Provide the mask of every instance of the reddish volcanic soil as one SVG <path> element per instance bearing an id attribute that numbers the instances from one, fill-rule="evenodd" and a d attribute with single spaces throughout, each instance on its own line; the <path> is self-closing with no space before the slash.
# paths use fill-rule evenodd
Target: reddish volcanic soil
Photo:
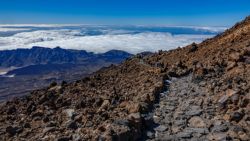
<path id="1" fill-rule="evenodd" d="M 112 66 L 102 69 L 91 76 L 68 84 L 64 83 L 60 84 L 53 83 L 48 87 L 44 89 L 34 91 L 29 95 L 22 98 L 17 98 L 1 104 L 0 109 L 0 140 L 56 140 L 60 141 L 77 140 L 119 140 L 123 141 L 138 140 L 250 140 L 250 82 L 250 16 L 222 34 L 198 44 L 193 44 L 186 47 L 168 51 L 162 51 L 148 56 L 138 55 L 128 60 L 117 66 Z"/>

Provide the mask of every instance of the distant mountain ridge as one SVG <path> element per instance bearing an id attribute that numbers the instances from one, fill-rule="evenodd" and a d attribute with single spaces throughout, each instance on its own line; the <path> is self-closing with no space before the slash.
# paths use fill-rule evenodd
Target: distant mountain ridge
<path id="1" fill-rule="evenodd" d="M 83 50 L 79 50 L 63 49 L 58 47 L 51 49 L 52 48 L 39 47 L 35 46 L 30 49 L 24 49 L 8 50 L 0 51 L 0 72 L 2 71 L 2 75 L 0 74 L 0 101 L 9 97 L 14 96 L 20 96 L 26 94 L 31 90 L 44 87 L 53 81 L 59 82 L 64 81 L 68 81 L 70 82 L 89 75 L 94 72 L 104 67 L 110 66 L 112 64 L 116 65 L 133 55 L 126 52 L 118 50 L 111 50 L 105 53 L 97 54 Z"/>
<path id="2" fill-rule="evenodd" d="M 13 66 L 18 67 L 33 65 L 44 64 L 62 64 L 66 63 L 77 64 L 81 64 L 89 60 L 94 61 L 92 60 L 101 59 L 106 60 L 111 58 L 119 62 L 119 61 L 129 57 L 132 55 L 124 51 L 116 50 L 112 50 L 105 53 L 99 54 L 95 54 L 92 52 L 88 52 L 84 50 L 80 50 L 64 49 L 57 47 L 52 49 L 50 48 L 34 46 L 30 49 L 24 49 L 8 50 L 0 51 L 0 67 L 9 67 Z"/>

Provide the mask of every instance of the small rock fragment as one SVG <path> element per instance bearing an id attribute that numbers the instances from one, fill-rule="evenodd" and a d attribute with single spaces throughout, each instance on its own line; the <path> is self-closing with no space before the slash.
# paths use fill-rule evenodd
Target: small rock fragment
<path id="1" fill-rule="evenodd" d="M 159 126 L 154 129 L 156 131 L 163 132 L 167 130 L 168 128 L 166 126 L 162 125 Z"/>
<path id="2" fill-rule="evenodd" d="M 189 125 L 192 127 L 202 128 L 206 127 L 206 124 L 203 119 L 197 116 L 192 117 L 189 121 Z"/>

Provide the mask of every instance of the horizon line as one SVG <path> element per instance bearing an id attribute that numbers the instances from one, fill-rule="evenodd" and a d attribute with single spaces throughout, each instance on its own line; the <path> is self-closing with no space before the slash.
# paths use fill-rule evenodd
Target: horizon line
<path id="1" fill-rule="evenodd" d="M 0 22 L 0 26 L 42 26 L 40 27 L 45 26 L 50 26 L 48 25 L 55 26 L 150 26 L 155 27 L 153 26 L 158 27 L 181 27 L 179 28 L 183 27 L 186 28 L 203 27 L 213 27 L 224 28 L 228 28 L 232 26 L 224 25 L 225 26 L 219 25 L 215 25 L 217 26 L 211 25 L 212 26 L 206 25 L 176 25 L 160 24 L 80 24 L 76 23 L 70 24 L 58 23 L 60 24 L 52 23 L 35 23 L 29 24 L 31 23 L 19 24 L 1 24 Z"/>

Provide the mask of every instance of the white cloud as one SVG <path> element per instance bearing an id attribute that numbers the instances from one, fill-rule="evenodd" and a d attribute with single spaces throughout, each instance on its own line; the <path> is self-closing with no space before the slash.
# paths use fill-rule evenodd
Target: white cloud
<path id="1" fill-rule="evenodd" d="M 189 27 L 196 30 L 201 30 L 205 31 L 205 30 L 209 32 L 216 32 L 214 33 L 218 32 L 222 32 L 226 30 L 227 29 L 229 28 L 226 27 Z"/>
<path id="2" fill-rule="evenodd" d="M 73 38 L 80 33 L 78 32 L 80 31 L 72 30 L 68 30 L 64 29 L 66 30 L 41 30 L 30 32 L 24 32 L 18 33 L 12 36 L 6 37 L 0 37 L 0 49 L 9 49 L 22 48 L 26 48 L 30 47 L 31 44 L 34 43 L 44 42 L 58 40 L 65 40 Z"/>
<path id="3" fill-rule="evenodd" d="M 31 29 L 28 28 L 11 28 L 7 27 L 9 28 L 4 27 L 0 27 L 0 32 L 4 32 L 17 31 L 26 31 Z"/>
<path id="4" fill-rule="evenodd" d="M 56 27 L 71 26 L 79 26 L 82 24 L 0 24 L 0 27 Z"/>
<path id="5" fill-rule="evenodd" d="M 113 49 L 122 50 L 132 53 L 137 53 L 145 51 L 150 51 L 167 50 L 175 48 L 179 46 L 184 46 L 189 44 L 193 42 L 200 42 L 205 39 L 214 36 L 212 35 L 196 35 L 192 34 L 184 35 L 173 35 L 169 33 L 159 32 L 144 32 L 132 35 L 133 31 L 131 31 L 120 29 L 113 30 L 109 29 L 105 30 L 99 30 L 104 33 L 103 35 L 87 36 L 82 35 L 85 34 L 83 29 L 76 30 L 66 29 L 58 29 L 56 30 L 40 30 L 29 32 L 21 32 L 9 37 L 0 37 L 0 50 L 8 49 L 25 48 L 30 48 L 33 46 L 41 46 L 53 48 L 59 46 L 63 48 L 72 49 L 84 50 L 99 53 L 105 52 Z M 214 30 L 211 28 L 205 28 L 208 30 Z"/>

